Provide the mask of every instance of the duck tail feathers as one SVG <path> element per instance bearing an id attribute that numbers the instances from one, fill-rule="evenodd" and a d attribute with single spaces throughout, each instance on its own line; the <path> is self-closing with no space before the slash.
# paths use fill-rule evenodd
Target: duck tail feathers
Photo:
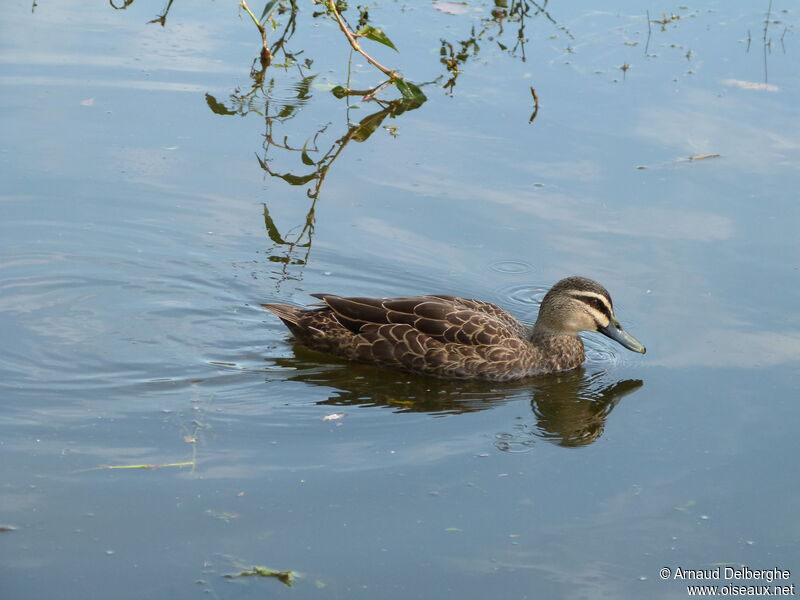
<path id="1" fill-rule="evenodd" d="M 261 306 L 279 317 L 287 326 L 294 325 L 298 325 L 303 309 L 292 305 L 280 303 L 263 303 Z"/>

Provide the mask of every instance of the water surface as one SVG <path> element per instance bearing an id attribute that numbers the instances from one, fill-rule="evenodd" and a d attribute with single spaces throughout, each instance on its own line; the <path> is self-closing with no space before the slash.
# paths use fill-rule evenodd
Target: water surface
<path id="1" fill-rule="evenodd" d="M 400 53 L 364 41 L 377 57 L 422 85 L 427 103 L 382 121 L 372 134 L 344 138 L 380 105 L 335 99 L 329 89 L 346 83 L 350 53 L 337 27 L 303 6 L 289 47 L 311 67 L 269 67 L 259 87 L 250 75 L 260 42 L 251 21 L 231 3 L 175 4 L 162 27 L 153 7 L 137 1 L 124 10 L 72 2 L 31 4 L 13 1 L 0 24 L 0 334 L 1 468 L 0 543 L 0 591 L 4 598 L 191 598 L 329 597 L 334 598 L 684 598 L 686 582 L 659 579 L 660 567 L 710 568 L 719 564 L 800 570 L 796 424 L 800 345 L 797 182 L 800 165 L 796 9 L 791 3 L 708 3 L 701 8 L 624 3 L 607 12 L 589 3 L 530 5 L 524 53 L 515 44 L 519 23 L 487 23 L 492 7 L 481 2 L 454 16 L 427 4 L 384 3 L 370 10 L 372 22 L 388 32 Z M 574 372 L 508 385 L 445 382 L 344 363 L 294 346 L 281 324 L 257 306 L 260 301 L 311 302 L 310 292 L 386 296 L 436 292 L 484 299 L 500 304 L 529 324 L 547 287 L 571 273 L 598 278 L 612 293 L 618 318 L 649 350 L 643 357 L 587 334 L 588 363 Z M 443 39 L 458 50 L 473 30 L 484 33 L 450 89 L 440 55 Z M 223 577 L 257 565 L 299 572 L 291 589 L 273 579 Z M 351 88 L 377 86 L 381 75 L 356 56 L 351 66 Z M 321 182 L 301 156 L 304 145 L 312 163 L 335 155 Z M 532 88 L 540 109 L 531 124 Z"/>

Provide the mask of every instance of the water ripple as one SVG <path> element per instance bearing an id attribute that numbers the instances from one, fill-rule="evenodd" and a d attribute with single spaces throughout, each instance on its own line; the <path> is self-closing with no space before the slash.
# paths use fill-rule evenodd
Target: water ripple
<path id="1" fill-rule="evenodd" d="M 500 289 L 497 293 L 499 301 L 502 306 L 507 306 L 524 308 L 530 310 L 534 307 L 538 307 L 548 290 L 546 287 L 529 284 L 517 284 Z"/>
<path id="2" fill-rule="evenodd" d="M 535 446 L 536 442 L 532 434 L 528 425 L 519 424 L 514 426 L 512 433 L 500 433 L 496 434 L 494 444 L 497 449 L 503 452 L 510 453 L 525 453 L 531 451 Z"/>
<path id="3" fill-rule="evenodd" d="M 583 335 L 582 338 L 584 342 L 587 363 L 601 363 L 605 365 L 619 366 L 622 361 L 622 357 L 620 352 L 616 343 L 603 336 L 599 335 Z"/>
<path id="4" fill-rule="evenodd" d="M 526 262 L 518 260 L 502 260 L 493 262 L 489 266 L 489 268 L 497 272 L 509 274 L 521 274 L 528 273 L 534 270 L 534 267 L 530 264 Z"/>

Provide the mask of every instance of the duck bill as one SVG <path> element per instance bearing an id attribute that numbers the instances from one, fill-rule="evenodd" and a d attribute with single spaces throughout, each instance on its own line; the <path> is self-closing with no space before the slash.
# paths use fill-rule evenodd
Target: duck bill
<path id="1" fill-rule="evenodd" d="M 607 326 L 598 328 L 598 331 L 628 349 L 635 352 L 644 354 L 646 350 L 645 346 L 635 338 L 625 331 L 621 326 L 616 318 L 614 318 Z"/>

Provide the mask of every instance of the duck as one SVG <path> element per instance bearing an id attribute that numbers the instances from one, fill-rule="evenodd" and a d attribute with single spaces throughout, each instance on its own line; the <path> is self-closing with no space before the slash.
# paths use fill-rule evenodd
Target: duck
<path id="1" fill-rule="evenodd" d="M 631 351 L 644 354 L 646 350 L 643 344 L 623 329 L 614 313 L 612 298 L 604 286 L 589 278 L 572 276 L 559 280 L 544 296 L 534 326 L 528 328 L 505 310 L 489 302 L 446 295 L 427 295 L 391 298 L 345 297 L 329 294 L 311 294 L 321 302 L 305 308 L 283 303 L 265 303 L 260 306 L 279 317 L 299 343 L 309 348 L 350 360 L 437 378 L 505 382 L 575 369 L 585 361 L 585 350 L 579 331 L 599 332 Z"/>

